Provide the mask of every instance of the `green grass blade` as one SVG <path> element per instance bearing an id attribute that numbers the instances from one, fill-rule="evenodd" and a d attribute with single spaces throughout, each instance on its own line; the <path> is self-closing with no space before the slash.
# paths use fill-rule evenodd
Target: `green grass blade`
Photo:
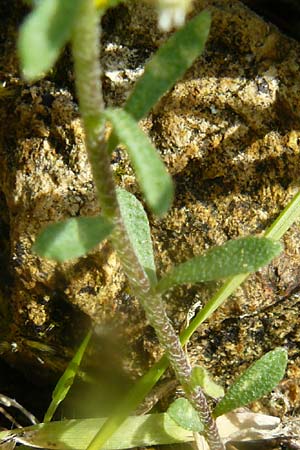
<path id="1" fill-rule="evenodd" d="M 125 108 L 137 121 L 147 115 L 156 102 L 174 85 L 176 81 L 182 77 L 186 71 L 203 51 L 210 29 L 211 17 L 209 11 L 204 11 L 195 17 L 179 30 L 172 35 L 169 39 L 155 54 L 145 68 L 144 74 L 137 82 L 134 89 L 126 103 Z"/>
<path id="2" fill-rule="evenodd" d="M 284 348 L 278 348 L 267 353 L 248 368 L 229 388 L 225 395 L 217 405 L 213 411 L 214 418 L 227 413 L 237 408 L 247 405 L 253 401 L 260 398 L 264 395 L 270 393 L 283 378 L 286 368 L 288 359 L 287 352 Z"/>
<path id="3" fill-rule="evenodd" d="M 87 450 L 98 450 L 103 447 L 105 443 L 118 429 L 123 422 L 140 404 L 162 376 L 169 365 L 167 358 L 164 355 L 160 360 L 153 365 L 146 374 L 137 381 L 120 405 L 118 409 L 102 426 L 90 444 Z M 180 334 L 180 339 L 182 346 L 186 345 L 193 334 L 200 326 L 203 322 L 209 318 L 213 313 L 217 309 L 224 303 L 247 278 L 250 274 L 241 274 L 230 278 L 223 285 L 209 301 L 204 306 L 190 323 L 188 327 Z M 300 192 L 298 192 L 274 222 L 265 233 L 265 237 L 272 238 L 278 241 L 300 216 Z"/>
<path id="4" fill-rule="evenodd" d="M 91 330 L 84 339 L 75 354 L 62 376 L 60 378 L 52 394 L 52 400 L 45 414 L 44 418 L 44 422 L 49 422 L 52 418 L 56 410 L 59 405 L 65 398 L 71 387 L 78 372 L 80 365 L 82 359 L 92 334 Z"/>
<path id="5" fill-rule="evenodd" d="M 69 39 L 71 34 L 72 28 L 77 16 L 80 4 L 82 0 L 44 0 L 37 3 L 34 9 L 28 16 L 20 29 L 18 47 L 22 70 L 25 79 L 29 81 L 37 80 L 43 76 L 50 70 L 58 58 L 62 49 Z"/>
<path id="6" fill-rule="evenodd" d="M 231 240 L 220 246 L 212 248 L 204 255 L 197 256 L 175 267 L 158 282 L 157 291 L 162 293 L 172 287 L 178 285 L 190 283 L 196 283 L 217 280 L 225 278 L 242 273 L 255 272 L 261 267 L 267 264 L 283 250 L 280 244 L 267 238 L 260 238 L 252 236 L 235 240 Z"/>
<path id="7" fill-rule="evenodd" d="M 113 228 L 112 224 L 105 219 L 99 216 L 92 217 L 77 217 L 73 218 L 46 226 L 42 232 L 38 236 L 32 248 L 32 250 L 40 256 L 60 262 L 62 262 L 85 255 L 109 235 Z"/>
<path id="8" fill-rule="evenodd" d="M 172 180 L 166 169 L 155 148 L 149 139 L 139 127 L 135 120 L 126 112 L 120 109 L 108 109 L 103 113 L 111 123 L 116 134 L 120 142 L 126 146 L 130 159 L 135 171 L 136 176 L 147 203 L 153 212 L 158 215 L 165 214 L 172 203 L 174 190 Z"/>
<path id="9" fill-rule="evenodd" d="M 35 447 L 57 450 L 68 450 L 72 449 L 81 450 L 85 450 L 89 443 L 96 433 L 99 427 L 106 419 L 83 419 L 81 420 L 70 420 L 40 424 L 33 426 L 9 431 L 4 433 L 0 433 L 0 439 L 4 439 L 11 435 L 15 435 L 17 442 Z M 193 441 L 193 434 L 177 425 L 166 413 L 162 414 L 152 414 L 141 416 L 128 417 L 122 426 L 118 431 L 106 444 L 103 448 L 106 450 L 115 450 L 156 445 L 171 444 Z"/>
<path id="10" fill-rule="evenodd" d="M 132 194 L 124 189 L 118 188 L 117 193 L 118 201 L 123 221 L 133 248 L 138 259 L 152 283 L 156 283 L 156 271 L 149 223 L 148 218 L 141 202 Z"/>

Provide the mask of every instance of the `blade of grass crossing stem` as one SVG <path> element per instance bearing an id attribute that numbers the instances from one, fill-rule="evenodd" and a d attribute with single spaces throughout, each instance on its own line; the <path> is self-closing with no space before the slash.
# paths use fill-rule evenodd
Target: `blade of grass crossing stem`
<path id="1" fill-rule="evenodd" d="M 31 13 L 26 18 L 20 30 L 18 43 L 18 47 L 23 75 L 27 81 L 33 81 L 38 79 L 45 75 L 51 68 L 59 57 L 61 51 L 71 35 L 72 28 L 78 13 L 80 4 L 83 0 L 44 0 L 38 2 Z"/>
<path id="2" fill-rule="evenodd" d="M 211 17 L 209 11 L 204 11 L 192 19 L 182 28 L 173 34 L 165 44 L 161 46 L 146 66 L 143 76 L 137 82 L 125 106 L 126 111 L 130 113 L 137 121 L 148 114 L 151 109 L 156 103 L 175 83 L 179 79 L 183 76 L 186 71 L 203 51 L 210 30 Z"/>
<path id="3" fill-rule="evenodd" d="M 88 344 L 92 334 L 90 330 L 79 347 L 77 351 L 63 374 L 60 378 L 52 394 L 52 400 L 48 408 L 44 417 L 44 422 L 49 422 L 52 418 L 59 404 L 63 401 L 72 385 L 79 369 L 81 361 L 86 350 Z"/>
<path id="4" fill-rule="evenodd" d="M 131 413 L 143 400 L 165 372 L 169 364 L 167 359 L 164 355 L 158 362 L 154 364 L 146 374 L 138 380 L 127 395 L 114 415 L 108 418 L 90 444 L 87 450 L 99 450 L 118 428 Z M 247 278 L 249 274 L 241 274 L 233 277 L 226 281 L 223 285 L 199 312 L 189 325 L 180 335 L 180 339 L 182 346 L 186 345 L 193 334 L 206 319 L 220 306 L 225 302 L 228 298 Z M 298 192 L 289 203 L 270 227 L 266 231 L 264 236 L 278 241 L 291 226 L 300 217 L 300 192 Z"/>
<path id="5" fill-rule="evenodd" d="M 166 213 L 172 202 L 173 198 L 173 182 L 155 148 L 152 144 L 150 140 L 140 128 L 134 119 L 126 111 L 119 109 L 108 109 L 103 113 L 112 124 L 115 132 L 120 142 L 126 146 L 129 157 L 135 171 L 136 176 L 147 203 L 153 212 L 158 215 Z"/>

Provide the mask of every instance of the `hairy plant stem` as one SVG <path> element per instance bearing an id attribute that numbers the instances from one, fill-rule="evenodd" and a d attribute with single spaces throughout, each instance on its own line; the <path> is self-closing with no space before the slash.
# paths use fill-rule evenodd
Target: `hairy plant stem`
<path id="1" fill-rule="evenodd" d="M 110 165 L 110 161 L 105 140 L 105 124 L 102 114 L 104 107 L 101 80 L 100 49 L 100 14 L 96 10 L 93 0 L 83 0 L 78 20 L 72 36 L 72 45 L 77 93 L 85 132 L 86 146 L 96 189 L 103 216 L 113 221 L 115 226 L 111 239 L 113 245 L 118 254 L 125 272 L 129 280 L 132 292 L 139 300 L 151 325 L 155 330 L 160 343 L 164 349 L 178 380 L 181 384 L 188 398 L 198 412 L 205 429 L 205 435 L 211 450 L 224 450 L 215 422 L 212 418 L 205 396 L 200 387 L 193 386 L 191 382 L 191 367 L 187 357 L 180 344 L 179 339 L 167 315 L 160 295 L 154 292 L 151 288 L 150 282 L 133 249 L 122 221 L 117 199 L 115 186 Z"/>

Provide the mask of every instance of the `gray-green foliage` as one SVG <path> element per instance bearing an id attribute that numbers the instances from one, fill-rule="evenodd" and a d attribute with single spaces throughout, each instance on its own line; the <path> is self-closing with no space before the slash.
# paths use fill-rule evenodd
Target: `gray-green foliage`
<path id="1" fill-rule="evenodd" d="M 287 355 L 287 350 L 283 348 L 277 348 L 274 350 L 269 352 L 263 356 L 242 374 L 231 386 L 213 411 L 214 416 L 217 417 L 233 410 L 239 407 L 246 405 L 255 400 L 260 398 L 267 393 L 271 392 L 282 379 L 286 369 L 288 356 Z"/>
<path id="2" fill-rule="evenodd" d="M 171 269 L 159 282 L 157 288 L 158 292 L 163 292 L 171 288 L 176 285 L 190 283 L 196 283 L 216 280 L 232 276 L 241 273 L 254 272 L 271 261 L 275 257 L 279 255 L 282 250 L 281 244 L 266 238 L 250 237 L 227 241 L 224 245 L 212 248 L 206 254 L 195 257 Z"/>
<path id="3" fill-rule="evenodd" d="M 153 213 L 160 215 L 166 213 L 171 204 L 174 190 L 172 181 L 155 149 L 149 139 L 137 125 L 137 121 L 146 115 L 164 93 L 169 90 L 191 65 L 195 59 L 203 50 L 210 28 L 210 12 L 204 11 L 171 36 L 146 66 L 144 74 L 136 85 L 124 108 L 99 111 L 99 122 L 107 120 L 112 124 L 113 130 L 108 148 L 110 152 L 118 142 L 125 146 L 147 205 Z M 257 270 L 281 252 L 280 244 L 269 239 L 249 237 L 227 242 L 223 246 L 212 249 L 202 256 L 197 256 L 172 269 L 157 283 L 149 223 L 142 205 L 135 197 L 123 190 L 118 190 L 117 199 L 127 234 L 133 250 L 151 283 L 151 291 L 149 295 L 161 293 L 179 284 L 196 283 L 224 278 Z M 27 80 L 36 80 L 50 70 L 64 46 L 72 35 L 74 45 L 74 24 L 82 19 L 77 12 L 86 0 L 42 0 L 36 4 L 21 28 L 18 47 L 23 73 Z M 49 225 L 37 238 L 33 249 L 40 255 L 59 261 L 63 261 L 84 255 L 103 239 L 108 238 L 114 226 L 103 217 L 80 217 L 66 220 L 62 223 Z M 283 376 L 286 363 L 286 355 L 283 350 L 279 349 L 261 359 L 241 377 L 220 402 L 214 412 L 216 416 L 248 402 L 270 390 Z M 203 425 L 195 424 L 195 414 L 186 400 L 181 399 L 173 409 L 174 417 L 184 411 L 182 420 L 187 428 L 199 431 Z M 208 389 L 211 394 L 220 393 L 216 386 L 195 370 L 192 377 L 191 390 L 196 382 L 201 386 L 208 382 Z M 104 435 L 94 442 L 91 448 L 98 448 L 116 428 L 117 419 L 110 428 L 106 427 Z M 62 379 L 55 392 L 55 406 L 67 392 L 66 380 Z M 100 130 L 99 123 L 94 123 L 95 129 Z M 185 408 L 177 408 L 180 403 L 185 404 Z"/>
<path id="4" fill-rule="evenodd" d="M 142 131 L 138 126 L 136 122 L 125 110 L 119 109 L 107 109 L 105 115 L 113 125 L 113 129 L 119 141 L 125 145 L 138 180 L 140 186 L 148 204 L 155 214 L 160 215 L 166 213 L 171 205 L 173 198 L 173 183 L 170 176 L 167 171 L 155 148 L 148 137 Z"/>
<path id="5" fill-rule="evenodd" d="M 108 237 L 114 226 L 103 218 L 99 216 L 93 217 L 77 217 L 68 219 L 64 221 L 48 225 L 39 235 L 31 250 L 46 258 L 61 262 L 82 256 L 86 254 L 104 239 Z"/>
<path id="6" fill-rule="evenodd" d="M 19 34 L 18 47 L 23 75 L 28 81 L 36 80 L 42 77 L 51 69 L 58 58 L 62 49 L 69 39 L 71 35 L 73 25 L 77 17 L 80 4 L 82 0 L 43 0 L 36 3 L 33 12 L 29 14 L 22 26 Z"/>

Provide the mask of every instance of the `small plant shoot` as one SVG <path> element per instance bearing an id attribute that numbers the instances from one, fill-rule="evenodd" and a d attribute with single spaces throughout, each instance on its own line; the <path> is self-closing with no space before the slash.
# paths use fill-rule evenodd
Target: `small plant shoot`
<path id="1" fill-rule="evenodd" d="M 207 395 L 211 397 L 216 399 L 224 396 L 224 391 L 223 387 L 216 383 L 212 378 L 208 371 L 204 368 L 200 366 L 194 366 L 192 372 L 192 383 L 197 386 L 201 386 L 201 387 Z"/>

